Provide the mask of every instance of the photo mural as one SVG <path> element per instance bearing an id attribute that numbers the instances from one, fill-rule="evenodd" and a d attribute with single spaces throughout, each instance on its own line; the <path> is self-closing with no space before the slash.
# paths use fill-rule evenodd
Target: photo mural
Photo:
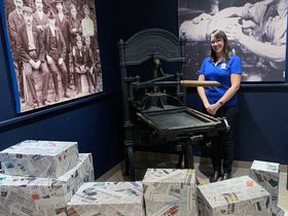
<path id="1" fill-rule="evenodd" d="M 32 110 L 98 93 L 103 91 L 101 63 L 97 32 L 97 19 L 95 5 L 95 1 L 89 0 L 3 0 L 5 16 L 2 13 L 2 22 L 8 48 L 7 50 L 11 55 L 10 59 L 12 79 L 16 101 L 16 108 L 17 112 L 23 112 Z"/>
<path id="2" fill-rule="evenodd" d="M 205 1 L 201 0 L 178 0 L 178 11 L 179 35 L 185 34 L 187 38 L 186 52 L 188 64 L 188 78 L 197 79 L 199 70 L 204 57 L 210 55 L 210 48 L 209 37 L 211 32 L 216 29 L 220 29 L 226 32 L 232 50 L 232 54 L 236 54 L 241 58 L 243 66 L 243 73 L 242 82 L 285 82 L 286 52 L 287 15 L 288 7 L 287 0 L 209 0 Z"/>

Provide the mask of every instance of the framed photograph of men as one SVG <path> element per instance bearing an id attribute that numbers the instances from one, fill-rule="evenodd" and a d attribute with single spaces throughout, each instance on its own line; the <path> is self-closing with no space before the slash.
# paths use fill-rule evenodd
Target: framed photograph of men
<path id="1" fill-rule="evenodd" d="M 83 97 L 103 91 L 102 78 L 102 73 L 97 33 L 97 20 L 94 0 L 3 0 L 4 9 L 2 17 L 2 22 L 4 31 L 7 41 L 8 53 L 11 53 L 10 62 L 13 67 L 11 67 L 12 77 L 18 112 L 24 112 Z"/>
<path id="2" fill-rule="evenodd" d="M 243 71 L 242 82 L 285 82 L 287 31 L 287 17 L 288 7 L 287 0 L 209 0 L 205 1 L 199 0 L 178 0 L 178 14 L 179 34 L 185 34 L 187 38 L 186 52 L 188 61 L 188 78 L 197 79 L 203 58 L 210 55 L 210 34 L 213 30 L 220 29 L 226 33 L 232 50 L 232 54 L 236 54 L 242 59 Z"/>

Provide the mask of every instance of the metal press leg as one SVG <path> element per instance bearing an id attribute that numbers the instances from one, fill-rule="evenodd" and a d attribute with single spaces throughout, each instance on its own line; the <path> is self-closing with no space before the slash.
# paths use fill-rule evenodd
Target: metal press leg
<path id="1" fill-rule="evenodd" d="M 185 168 L 189 168 L 194 169 L 194 165 L 193 152 L 192 145 L 187 145 L 185 148 L 185 155 L 184 160 Z"/>
<path id="2" fill-rule="evenodd" d="M 189 137 L 189 143 L 185 145 L 185 150 L 184 154 L 185 156 L 184 160 L 185 168 L 190 168 L 194 169 L 194 164 L 193 151 L 193 147 L 191 147 L 200 141 L 201 141 L 205 138 L 204 137 L 203 135 L 197 135 Z"/>
<path id="3" fill-rule="evenodd" d="M 135 171 L 134 158 L 134 154 L 133 143 L 131 142 L 130 141 L 128 145 L 128 142 L 124 143 L 126 144 L 127 157 L 126 158 L 126 172 L 131 178 L 131 180 L 134 180 L 135 178 Z"/>
<path id="4" fill-rule="evenodd" d="M 182 168 L 182 164 L 184 156 L 182 152 L 178 154 L 178 162 L 176 166 L 178 168 Z"/>

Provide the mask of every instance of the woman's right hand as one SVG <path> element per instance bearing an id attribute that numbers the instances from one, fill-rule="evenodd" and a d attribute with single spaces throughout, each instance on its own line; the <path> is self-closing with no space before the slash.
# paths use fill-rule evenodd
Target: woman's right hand
<path id="1" fill-rule="evenodd" d="M 213 104 L 207 107 L 206 109 L 208 113 L 214 116 L 216 115 L 216 113 L 221 106 L 220 107 L 218 103 L 214 103 L 216 104 Z"/>

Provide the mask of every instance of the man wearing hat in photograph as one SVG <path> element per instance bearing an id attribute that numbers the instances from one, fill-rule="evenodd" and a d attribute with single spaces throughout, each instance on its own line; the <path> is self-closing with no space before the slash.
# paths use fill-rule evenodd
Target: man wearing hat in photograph
<path id="1" fill-rule="evenodd" d="M 40 31 L 43 32 L 44 28 L 45 28 L 47 24 L 48 26 L 48 18 L 44 12 L 43 9 L 43 1 L 41 0 L 35 0 L 35 4 L 36 10 L 33 15 L 33 22 Z"/>
<path id="2" fill-rule="evenodd" d="M 92 91 L 91 87 L 92 77 L 90 73 L 89 74 L 89 69 L 87 66 L 87 59 L 86 50 L 84 46 L 83 47 L 83 42 L 81 37 L 80 35 L 76 37 L 77 42 L 75 47 L 73 47 L 72 56 L 73 56 L 73 60 L 75 71 L 75 78 L 76 88 L 77 94 L 78 94 L 82 93 L 81 76 L 84 75 L 85 75 L 87 81 L 88 89 L 88 93 L 91 93 Z"/>
<path id="3" fill-rule="evenodd" d="M 70 15 L 71 13 L 70 20 L 70 24 L 71 30 L 70 28 L 71 40 L 71 45 L 70 49 L 71 51 L 76 47 L 77 37 L 82 35 L 82 30 L 80 18 L 77 15 L 77 10 L 75 4 L 71 4 L 70 7 Z M 76 89 L 76 79 L 75 74 L 74 67 L 72 67 L 70 72 L 71 74 L 71 80 L 70 84 L 73 84 Z M 70 59 L 71 57 L 71 61 L 73 61 L 73 57 L 71 54 Z"/>
<path id="4" fill-rule="evenodd" d="M 62 95 L 66 98 L 67 98 L 71 97 L 67 94 L 67 68 L 64 62 L 64 60 L 66 56 L 66 47 L 64 39 L 60 30 L 55 24 L 56 20 L 56 16 L 52 10 L 50 10 L 47 15 L 49 21 L 49 25 L 44 29 L 44 41 L 46 52 L 46 57 L 49 69 L 52 74 L 55 91 L 55 97 L 54 101 L 56 102 L 60 100 L 60 95 L 58 83 L 58 74 L 61 74 L 61 78 L 64 94 Z"/>
<path id="5" fill-rule="evenodd" d="M 60 30 L 64 39 L 66 47 L 66 55 L 64 59 L 64 61 L 66 65 L 68 76 L 68 86 L 70 89 L 71 81 L 70 71 L 69 62 L 69 58 L 71 39 L 70 29 L 71 30 L 70 24 L 68 19 L 64 13 L 64 4 L 62 0 L 54 0 L 53 4 L 57 12 L 56 19 L 56 24 L 55 24 Z"/>
<path id="6" fill-rule="evenodd" d="M 83 18 L 81 23 L 83 31 L 83 36 L 85 37 L 90 36 L 88 37 L 93 37 L 95 33 L 94 30 L 94 23 L 92 19 L 90 17 L 90 10 L 87 4 L 86 3 L 83 7 L 83 9 L 85 17 Z"/>
<path id="7" fill-rule="evenodd" d="M 12 52 L 15 70 L 17 80 L 18 80 L 19 89 L 19 93 L 22 98 L 23 102 L 24 100 L 23 79 L 21 68 L 21 62 L 19 58 L 19 55 L 17 51 L 17 34 L 18 30 L 21 26 L 23 23 L 23 14 L 22 10 L 23 6 L 23 0 L 13 0 L 13 1 L 15 8 L 8 16 L 8 27 L 9 39 Z"/>
<path id="8" fill-rule="evenodd" d="M 44 54 L 44 46 L 41 35 L 40 31 L 33 25 L 33 13 L 32 8 L 25 6 L 23 8 L 24 24 L 20 27 L 18 31 L 17 44 L 18 51 L 23 65 L 23 72 L 27 87 L 27 92 L 24 93 L 32 96 L 32 101 L 26 101 L 26 105 L 32 105 L 33 109 L 41 105 L 46 105 L 47 100 L 48 86 L 48 82 L 49 72 L 45 61 Z M 36 85 L 40 83 L 35 83 L 34 75 L 35 71 L 39 71 L 41 73 L 42 93 L 40 97 L 42 104 L 40 104 L 38 98 L 36 89 Z"/>
<path id="9" fill-rule="evenodd" d="M 89 75 L 90 73 L 91 78 L 91 82 L 94 88 L 94 91 L 96 91 L 97 86 L 97 82 L 98 74 L 96 66 L 96 59 L 93 51 L 91 47 L 91 40 L 89 36 L 85 37 L 85 55 L 86 65 Z M 98 49 L 96 49 L 96 52 L 99 56 L 99 53 L 97 53 Z"/>
<path id="10" fill-rule="evenodd" d="M 71 4 L 70 7 L 71 19 L 70 17 L 71 35 L 71 47 L 76 46 L 76 42 L 77 42 L 76 38 L 79 34 L 81 37 L 82 33 L 82 28 L 80 20 L 77 16 L 77 10 L 75 4 Z"/>
<path id="11" fill-rule="evenodd" d="M 18 55 L 16 55 L 17 53 L 16 46 L 17 48 L 17 33 L 19 28 L 23 23 L 23 0 L 14 0 L 13 2 L 15 6 L 15 8 L 8 16 L 8 26 L 9 30 L 10 44 L 12 49 L 13 55 L 14 60 L 17 60 Z"/>
<path id="12" fill-rule="evenodd" d="M 96 50 L 97 50 L 96 45 L 97 47 L 97 29 L 95 23 L 91 17 L 96 18 L 95 10 L 91 9 L 92 8 L 88 6 L 90 5 L 85 4 L 83 7 L 84 17 L 81 22 L 83 34 L 83 37 L 87 38 L 88 36 L 90 39 L 90 41 L 92 49 L 94 53 L 94 55 L 97 55 Z"/>

